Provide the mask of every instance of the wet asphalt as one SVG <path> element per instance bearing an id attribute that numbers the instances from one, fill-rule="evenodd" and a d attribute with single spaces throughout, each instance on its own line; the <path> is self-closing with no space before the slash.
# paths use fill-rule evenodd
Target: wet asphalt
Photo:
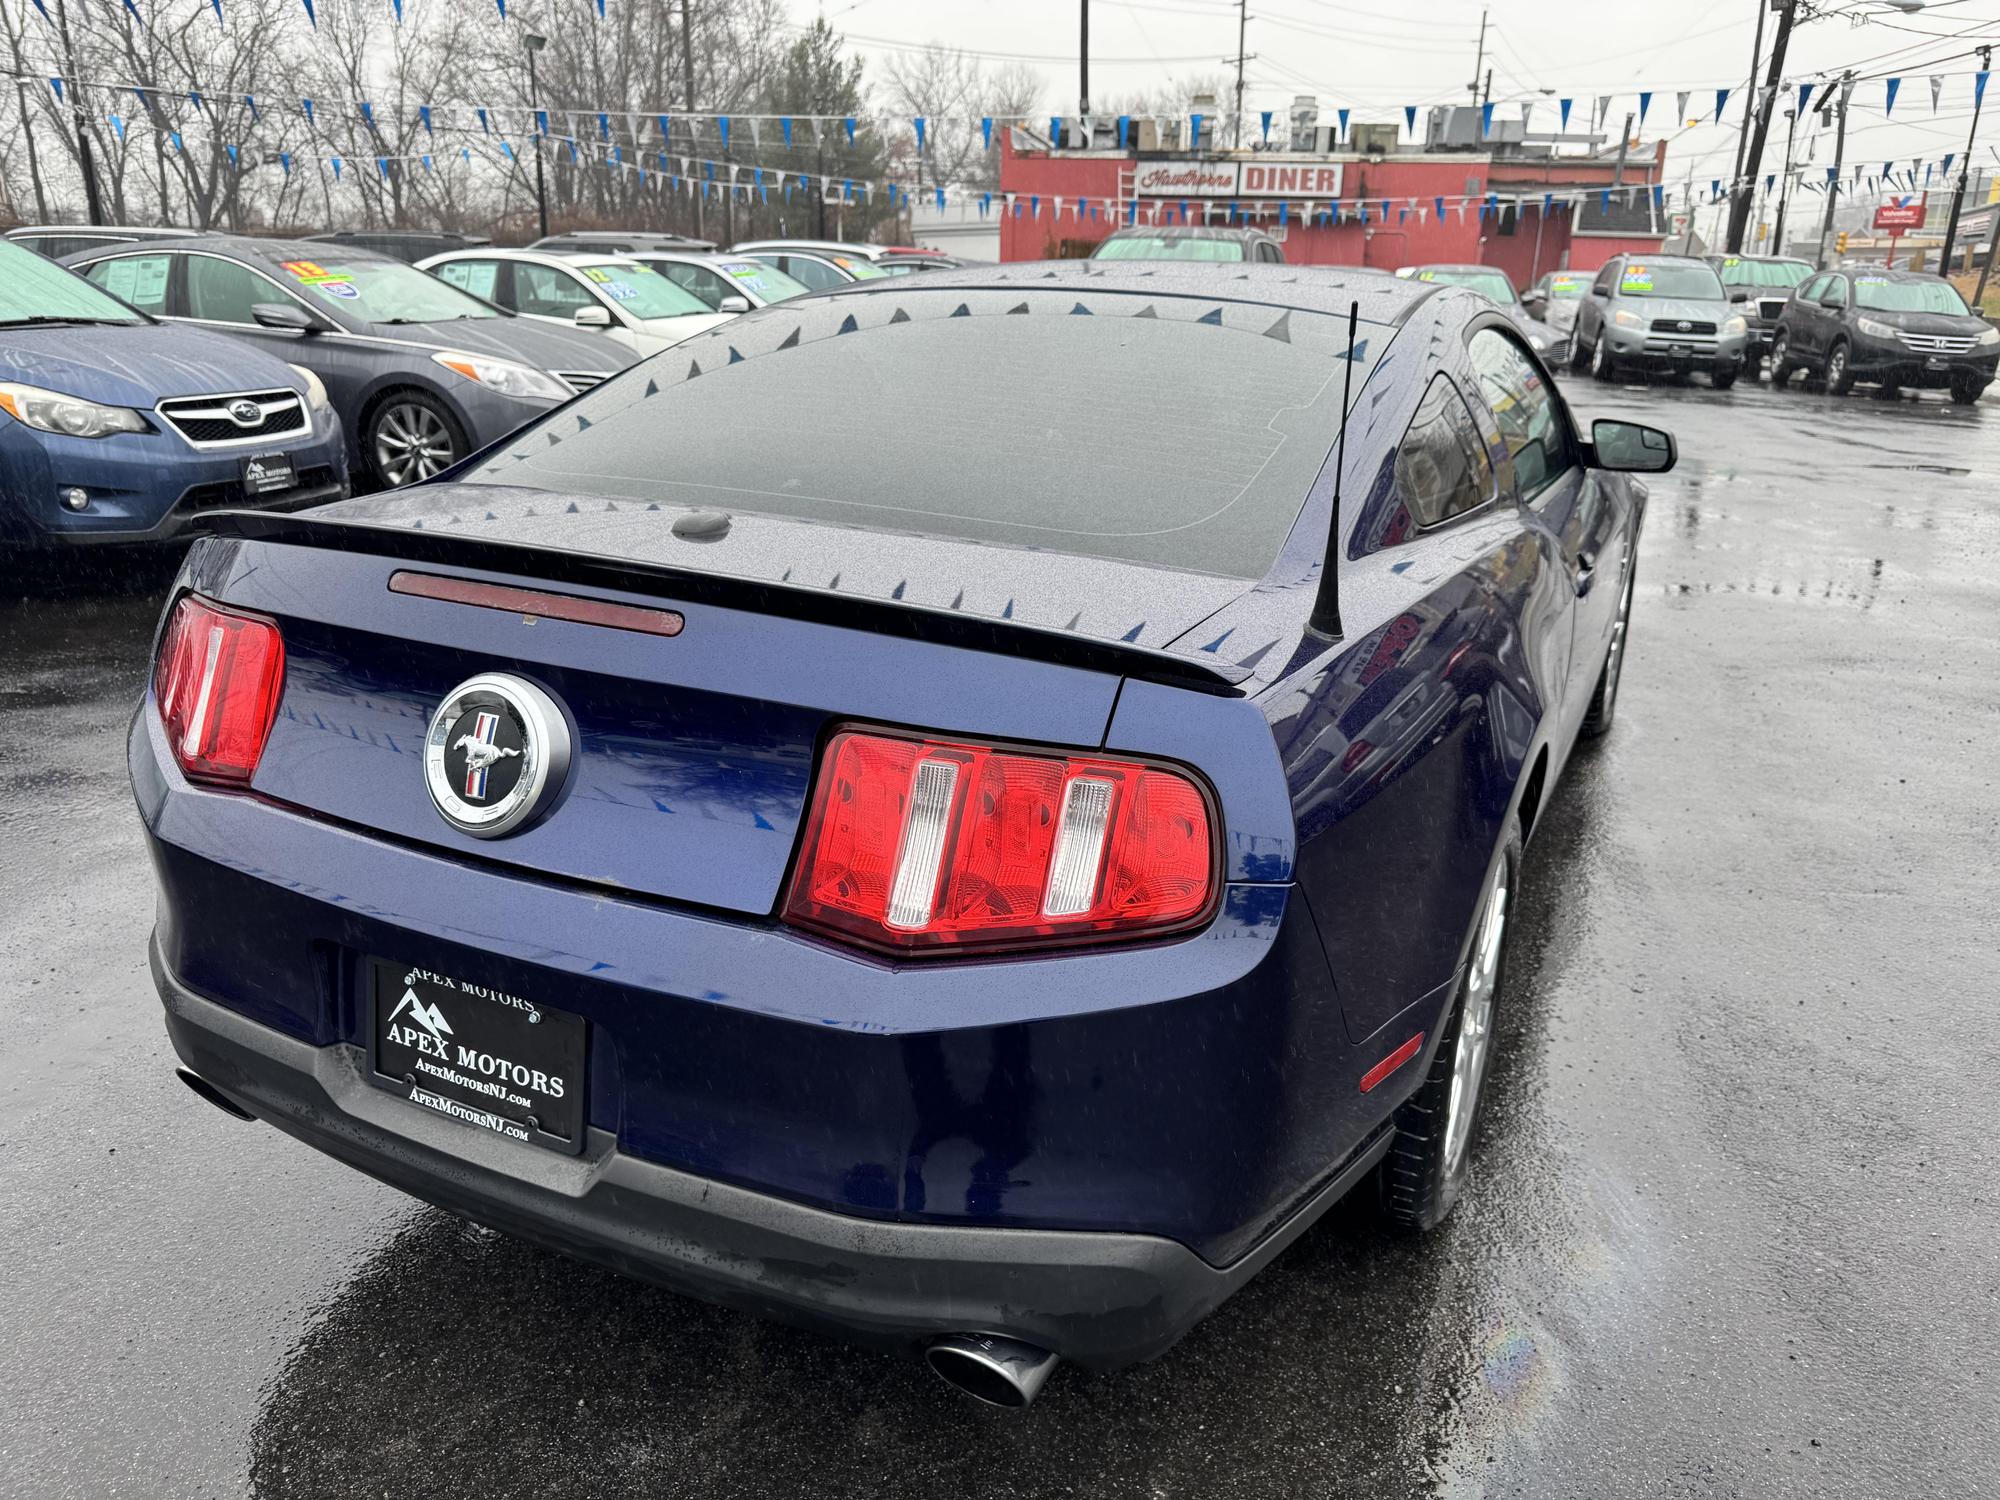
<path id="1" fill-rule="evenodd" d="M 0 617 L 0 1496 L 274 1496 L 1989 1496 L 2000 1492 L 2000 989 L 2000 407 L 1565 382 L 1582 415 L 1635 414 L 1678 432 L 1682 468 L 1654 483 L 1618 725 L 1561 785 L 1530 849 L 1475 1183 L 1444 1231 L 1418 1242 L 1384 1233 L 1363 1204 L 1343 1205 L 1159 1363 L 1107 1377 L 1063 1369 L 1025 1416 L 974 1409 L 914 1365 L 699 1305 L 465 1225 L 348 1171 L 267 1127 L 232 1123 L 177 1083 L 145 967 L 151 885 L 121 748 L 166 574 L 130 561 L 26 585 Z"/>

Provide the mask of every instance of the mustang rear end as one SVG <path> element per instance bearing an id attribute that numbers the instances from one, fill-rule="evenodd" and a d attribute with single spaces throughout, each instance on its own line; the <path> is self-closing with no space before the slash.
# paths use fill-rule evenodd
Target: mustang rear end
<path id="1" fill-rule="evenodd" d="M 1378 1166 L 1390 1217 L 1425 1229 L 1456 1200 L 1484 1071 L 1520 836 L 1586 718 L 1601 733 L 1615 695 L 1637 503 L 1619 475 L 1603 475 L 1586 545 L 1604 558 L 1586 621 L 1559 538 L 1526 508 L 1462 484 L 1473 408 L 1430 385 L 1475 392 L 1465 340 L 1497 338 L 1510 413 L 1540 413 L 1538 482 L 1581 490 L 1586 450 L 1510 323 L 1459 293 L 1418 333 L 1396 331 L 1430 288 L 1140 269 L 970 272 L 766 308 L 607 384 L 436 482 L 298 517 L 228 516 L 192 552 L 168 607 L 129 759 L 160 888 L 152 959 L 173 1042 L 197 1091 L 452 1212 L 716 1301 L 911 1350 L 982 1400 L 1024 1405 L 1059 1356 L 1104 1369 L 1156 1356 Z M 1362 497 L 1349 529 L 1364 594 L 1343 619 L 1322 573 L 1337 453 Z M 1371 394 L 1366 441 L 1341 447 L 1342 416 L 1386 347 L 1407 337 L 1428 354 Z M 1106 419 L 1049 391 L 1128 392 L 1143 378 L 1203 394 L 1169 421 L 1149 396 Z M 1451 501 L 1466 520 L 1413 527 L 1412 508 Z M 1671 463 L 1671 441 L 1652 433 L 1629 462 Z M 744 411 L 785 412 L 782 431 L 745 428 Z M 921 387 L 921 421 L 890 404 Z"/>

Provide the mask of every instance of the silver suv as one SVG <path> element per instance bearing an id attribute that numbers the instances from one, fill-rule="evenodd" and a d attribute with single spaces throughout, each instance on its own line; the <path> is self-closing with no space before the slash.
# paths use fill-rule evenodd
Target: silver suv
<path id="1" fill-rule="evenodd" d="M 1717 390 L 1733 385 L 1744 364 L 1749 324 L 1743 310 L 1726 290 L 1713 266 L 1694 257 L 1635 255 L 1617 255 L 1604 266 L 1577 310 L 1571 365 L 1607 382 L 1628 368 L 1649 367 L 1684 373 L 1705 369 Z"/>

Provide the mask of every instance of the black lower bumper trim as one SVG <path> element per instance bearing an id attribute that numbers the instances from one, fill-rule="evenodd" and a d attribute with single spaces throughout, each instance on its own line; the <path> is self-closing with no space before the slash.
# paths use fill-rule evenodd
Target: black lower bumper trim
<path id="1" fill-rule="evenodd" d="M 593 1129 L 580 1157 L 530 1151 L 418 1110 L 364 1081 L 365 1056 L 353 1045 L 316 1047 L 259 1024 L 190 991 L 165 969 L 155 948 L 151 959 L 171 1041 L 184 1063 L 226 1099 L 325 1153 L 445 1210 L 553 1249 L 710 1301 L 882 1347 L 906 1349 L 942 1333 L 993 1332 L 1050 1349 L 1089 1368 L 1109 1369 L 1157 1357 L 1251 1277 L 1378 1163 L 1389 1144 L 1386 1126 L 1357 1151 L 1272 1234 L 1235 1264 L 1217 1269 L 1174 1240 L 1141 1234 L 897 1223 L 850 1217 L 646 1162 L 618 1151 L 614 1135 Z"/>

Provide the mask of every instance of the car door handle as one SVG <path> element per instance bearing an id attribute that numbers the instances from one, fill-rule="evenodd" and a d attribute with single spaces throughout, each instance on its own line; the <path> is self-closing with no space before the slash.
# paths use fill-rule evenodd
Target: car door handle
<path id="1" fill-rule="evenodd" d="M 1588 550 L 1579 554 L 1574 576 L 1576 592 L 1581 596 L 1589 592 L 1594 578 L 1596 555 Z"/>

